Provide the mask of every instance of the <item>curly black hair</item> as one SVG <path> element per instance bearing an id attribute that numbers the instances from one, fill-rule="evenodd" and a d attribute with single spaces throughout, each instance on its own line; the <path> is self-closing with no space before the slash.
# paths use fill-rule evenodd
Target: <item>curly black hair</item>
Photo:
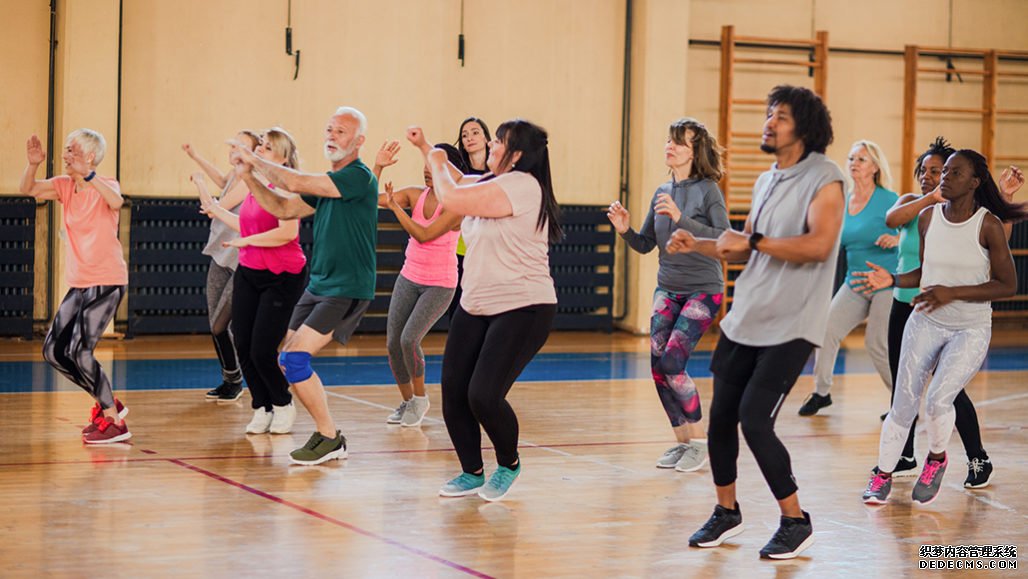
<path id="1" fill-rule="evenodd" d="M 938 156 L 942 158 L 943 162 L 956 152 L 950 143 L 942 136 L 937 136 L 925 151 L 917 158 L 914 169 L 914 174 L 915 178 L 919 178 L 923 172 L 923 164 L 924 160 L 933 156 Z"/>
<path id="2" fill-rule="evenodd" d="M 830 112 L 820 97 L 809 88 L 786 85 L 778 85 L 772 89 L 767 98 L 767 109 L 769 113 L 775 105 L 786 104 L 790 106 L 795 125 L 796 134 L 803 140 L 805 148 L 804 157 L 811 152 L 824 153 L 828 145 L 832 144 L 834 137 Z"/>

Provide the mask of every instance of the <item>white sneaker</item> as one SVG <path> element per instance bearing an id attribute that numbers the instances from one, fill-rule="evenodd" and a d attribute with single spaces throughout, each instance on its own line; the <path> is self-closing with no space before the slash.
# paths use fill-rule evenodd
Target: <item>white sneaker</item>
<path id="1" fill-rule="evenodd" d="M 255 410 L 253 417 L 247 426 L 245 432 L 248 434 L 255 434 L 266 433 L 271 425 L 273 418 L 273 413 L 266 411 L 263 407 Z"/>
<path id="2" fill-rule="evenodd" d="M 422 422 L 430 406 L 429 399 L 427 395 L 423 397 L 415 396 L 408 402 L 401 420 L 401 426 L 406 427 L 412 427 L 419 426 Z"/>
<path id="3" fill-rule="evenodd" d="M 296 413 L 295 405 L 291 402 L 285 406 L 273 406 L 273 417 L 270 426 L 270 432 L 274 434 L 285 434 L 290 432 L 295 421 Z"/>
<path id="4" fill-rule="evenodd" d="M 408 400 L 404 400 L 396 409 L 394 412 L 387 417 L 387 424 L 400 424 L 405 411 L 408 406 L 411 402 Z"/>
<path id="5" fill-rule="evenodd" d="M 675 470 L 679 472 L 692 472 L 697 470 L 704 466 L 708 461 L 708 457 L 707 444 L 699 441 L 693 440 L 687 446 L 685 451 L 676 465 Z"/>

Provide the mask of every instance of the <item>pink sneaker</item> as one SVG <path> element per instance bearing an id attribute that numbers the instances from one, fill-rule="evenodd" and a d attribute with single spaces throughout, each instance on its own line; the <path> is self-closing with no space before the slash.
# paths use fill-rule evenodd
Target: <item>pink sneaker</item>
<path id="1" fill-rule="evenodd" d="M 125 422 L 115 423 L 108 418 L 101 415 L 101 417 L 96 423 L 96 429 L 83 437 L 83 441 L 87 444 L 108 444 L 128 440 L 133 435 L 129 431 Z"/>
<path id="2" fill-rule="evenodd" d="M 948 454 L 941 461 L 933 459 L 926 459 L 924 468 L 918 480 L 915 484 L 912 493 L 912 499 L 917 502 L 923 505 L 927 505 L 933 502 L 937 497 L 941 487 L 942 480 L 948 465 Z"/>
<path id="3" fill-rule="evenodd" d="M 94 431 L 98 428 L 97 423 L 103 415 L 102 409 L 98 403 L 95 403 L 90 412 L 90 416 L 89 423 L 83 429 L 81 434 L 86 435 Z M 124 419 L 128 413 L 128 409 L 119 400 L 115 398 L 115 403 L 119 419 Z"/>

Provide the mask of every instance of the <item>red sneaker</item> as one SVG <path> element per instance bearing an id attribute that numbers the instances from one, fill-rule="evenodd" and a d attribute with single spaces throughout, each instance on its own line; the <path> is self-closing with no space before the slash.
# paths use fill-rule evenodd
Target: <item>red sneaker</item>
<path id="1" fill-rule="evenodd" d="M 86 435 L 94 431 L 98 428 L 98 422 L 103 416 L 102 408 L 100 407 L 99 403 L 95 403 L 91 409 L 89 423 L 83 429 L 81 434 Z M 119 419 L 124 419 L 128 413 L 128 409 L 119 400 L 115 398 L 115 403 Z"/>
<path id="2" fill-rule="evenodd" d="M 87 444 L 106 444 L 120 442 L 129 439 L 132 435 L 124 421 L 120 421 L 120 424 L 115 423 L 108 418 L 101 415 L 100 419 L 96 422 L 96 429 L 83 437 L 83 441 Z"/>

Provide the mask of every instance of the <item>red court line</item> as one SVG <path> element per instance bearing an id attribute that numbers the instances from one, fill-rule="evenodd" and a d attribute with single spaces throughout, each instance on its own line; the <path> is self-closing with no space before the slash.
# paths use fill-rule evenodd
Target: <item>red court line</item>
<path id="1" fill-rule="evenodd" d="M 377 534 L 306 507 L 297 504 L 202 468 L 190 464 L 177 459 L 167 459 L 167 461 L 263 498 L 332 524 L 401 549 L 418 556 L 428 559 L 469 575 L 476 577 L 493 579 L 491 576 L 425 551 Z"/>

